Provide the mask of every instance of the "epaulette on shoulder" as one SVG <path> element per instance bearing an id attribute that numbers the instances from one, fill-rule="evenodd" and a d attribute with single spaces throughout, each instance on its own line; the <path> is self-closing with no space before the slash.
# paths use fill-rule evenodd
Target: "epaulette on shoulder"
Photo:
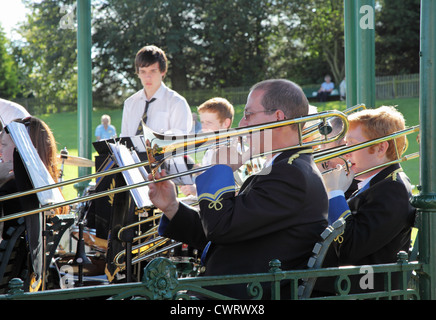
<path id="1" fill-rule="evenodd" d="M 311 149 L 303 149 L 305 150 L 301 150 L 289 157 L 288 162 L 288 164 L 292 164 L 294 160 L 298 158 L 301 154 L 309 154 L 313 153 L 313 150 Z"/>
<path id="2" fill-rule="evenodd" d="M 404 169 L 400 168 L 394 171 L 386 177 L 386 179 L 391 178 L 393 182 L 394 181 L 397 181 L 397 177 L 398 173 L 403 172 L 403 170 Z"/>

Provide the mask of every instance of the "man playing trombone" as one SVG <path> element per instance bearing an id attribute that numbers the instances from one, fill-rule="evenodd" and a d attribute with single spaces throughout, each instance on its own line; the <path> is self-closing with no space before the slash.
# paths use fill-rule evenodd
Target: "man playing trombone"
<path id="1" fill-rule="evenodd" d="M 384 164 L 400 158 L 406 146 L 406 137 L 402 136 L 397 138 L 389 140 L 349 153 L 346 157 L 351 164 L 350 174 L 341 166 L 323 175 L 326 187 L 329 193 L 329 222 L 333 222 L 340 217 L 346 218 L 346 227 L 344 233 L 336 243 L 338 264 L 342 266 L 347 265 L 365 265 L 397 262 L 398 251 L 408 251 L 415 212 L 409 201 L 412 194 L 410 182 L 398 163 L 382 167 Z M 345 138 L 347 145 L 353 145 L 374 139 L 390 135 L 405 128 L 405 122 L 402 114 L 392 107 L 383 106 L 379 108 L 360 111 L 349 116 L 349 129 Z M 346 201 L 344 194 L 355 175 L 359 182 L 357 191 Z M 357 278 L 352 284 L 352 292 L 367 292 L 372 287 L 362 288 Z M 384 278 L 375 274 L 374 289 L 383 289 Z"/>
<path id="2" fill-rule="evenodd" d="M 298 145 L 299 135 L 295 124 L 262 131 L 257 134 L 253 134 L 250 142 L 253 153 L 272 152 L 272 156 L 264 169 L 258 174 L 252 176 L 245 181 L 237 195 L 235 193 L 233 171 L 243 164 L 235 146 L 231 144 L 218 149 L 216 159 L 221 159 L 220 163 L 211 167 L 196 179 L 200 210 L 198 212 L 177 200 L 174 187 L 170 181 L 161 182 L 150 185 L 149 195 L 153 203 L 164 212 L 159 228 L 160 234 L 194 246 L 203 251 L 202 260 L 205 270 L 203 274 L 210 276 L 236 274 L 268 272 L 270 260 L 279 259 L 283 270 L 305 268 L 313 246 L 326 226 L 328 200 L 321 176 L 313 160 L 310 148 L 296 148 L 281 152 L 273 151 L 286 147 Z M 268 80 L 257 84 L 250 90 L 244 112 L 244 116 L 239 125 L 242 127 L 302 117 L 308 114 L 308 102 L 301 88 L 292 82 L 285 80 Z M 246 286 L 215 287 L 214 291 L 236 298 L 248 298 Z M 270 131 L 272 140 L 266 139 L 266 131 Z M 264 290 L 264 297 L 269 294 L 269 290 Z M 155 178 L 160 178 L 162 174 L 156 174 Z"/>

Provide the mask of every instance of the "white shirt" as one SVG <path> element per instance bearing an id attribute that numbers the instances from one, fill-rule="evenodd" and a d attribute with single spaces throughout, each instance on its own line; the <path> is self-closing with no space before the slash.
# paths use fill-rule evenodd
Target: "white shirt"
<path id="1" fill-rule="evenodd" d="M 160 133 L 184 134 L 189 133 L 192 127 L 192 114 L 186 99 L 176 92 L 166 87 L 163 82 L 160 87 L 153 96 L 156 100 L 151 103 L 148 108 L 146 125 L 154 131 Z M 147 101 L 144 89 L 142 89 L 131 96 L 124 102 L 124 106 L 122 120 L 120 136 L 125 137 L 135 136 L 144 112 L 146 101 Z"/>
<path id="2" fill-rule="evenodd" d="M 212 164 L 212 160 L 214 155 L 215 155 L 215 150 L 212 148 L 210 148 L 206 150 L 202 159 L 202 166 L 207 166 Z"/>
<path id="3" fill-rule="evenodd" d="M 358 184 L 358 190 L 360 190 L 366 186 L 366 185 L 370 183 L 370 181 L 373 177 L 377 175 L 377 173 L 369 177 L 364 180 L 360 181 Z"/>
<path id="4" fill-rule="evenodd" d="M 0 99 L 0 120 L 3 125 L 4 126 L 8 125 L 10 122 L 16 119 L 22 119 L 30 116 L 29 112 L 22 106 L 14 102 L 2 99 Z"/>

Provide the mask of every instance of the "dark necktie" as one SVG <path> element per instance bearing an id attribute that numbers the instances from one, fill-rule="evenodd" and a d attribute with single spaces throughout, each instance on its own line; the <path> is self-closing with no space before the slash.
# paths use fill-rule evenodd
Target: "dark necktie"
<path id="1" fill-rule="evenodd" d="M 142 123 L 146 124 L 147 118 L 147 113 L 149 106 L 152 102 L 156 100 L 156 98 L 152 98 L 150 101 L 146 101 L 146 103 L 144 111 L 142 118 L 142 121 L 140 121 L 136 134 L 136 135 L 140 135 L 143 134 L 143 128 Z"/>

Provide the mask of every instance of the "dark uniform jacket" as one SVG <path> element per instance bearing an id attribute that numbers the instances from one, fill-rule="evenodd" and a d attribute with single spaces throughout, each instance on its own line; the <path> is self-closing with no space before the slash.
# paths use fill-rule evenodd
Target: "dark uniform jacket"
<path id="1" fill-rule="evenodd" d="M 210 246 L 204 254 L 205 275 L 209 276 L 268 272 L 270 261 L 276 259 L 281 261 L 283 270 L 305 268 L 314 245 L 327 224 L 328 200 L 322 178 L 307 148 L 282 152 L 274 161 L 271 167 L 265 168 L 259 173 L 248 178 L 242 186 L 239 193 L 235 196 L 233 174 L 229 166 L 215 165 L 196 179 L 199 201 L 200 211 L 198 212 L 182 204 L 172 221 L 162 218 L 160 226 L 160 234 L 202 249 L 210 241 Z M 214 290 L 239 298 L 247 298 L 246 287 L 230 286 Z M 264 292 L 264 297 L 269 293 Z"/>
<path id="2" fill-rule="evenodd" d="M 399 164 L 388 167 L 371 179 L 369 188 L 349 199 L 348 204 L 352 213 L 346 220 L 346 227 L 340 247 L 339 261 L 341 265 L 350 264 L 362 265 L 369 264 L 391 263 L 397 261 L 397 253 L 402 250 L 407 252 L 409 248 L 411 232 L 415 216 L 415 210 L 410 203 L 412 192 L 410 182 L 404 172 L 400 171 Z"/>
<path id="3" fill-rule="evenodd" d="M 398 251 L 408 252 L 411 238 L 411 232 L 415 218 L 415 208 L 411 206 L 410 201 L 412 194 L 410 181 L 397 163 L 384 169 L 371 179 L 368 188 L 350 197 L 347 202 L 350 211 L 346 218 L 346 225 L 344 233 L 333 246 L 329 252 L 326 262 L 325 267 L 336 266 L 381 264 L 388 263 L 396 263 Z M 361 276 L 352 278 L 352 292 L 367 292 L 372 289 L 367 287 L 368 282 L 362 290 L 360 282 Z M 375 275 L 374 280 L 374 290 L 383 289 L 383 276 Z M 329 212 L 334 210 L 331 199 Z M 337 254 L 331 254 L 334 248 Z M 394 288 L 397 282 L 394 276 Z"/>

